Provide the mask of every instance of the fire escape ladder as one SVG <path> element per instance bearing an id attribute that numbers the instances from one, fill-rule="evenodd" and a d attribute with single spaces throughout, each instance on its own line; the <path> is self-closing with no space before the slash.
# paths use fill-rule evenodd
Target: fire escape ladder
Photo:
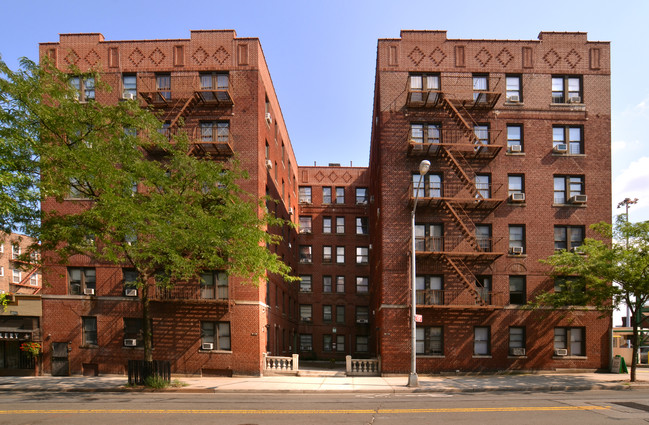
<path id="1" fill-rule="evenodd" d="M 462 131 L 468 139 L 470 143 L 475 143 L 479 141 L 476 135 L 472 124 L 469 123 L 460 112 L 453 104 L 450 100 L 443 96 L 442 101 L 442 108 L 451 118 Z M 466 109 L 462 108 L 466 113 L 466 115 L 470 117 L 471 122 L 475 125 L 475 123 Z"/>
<path id="2" fill-rule="evenodd" d="M 443 145 L 440 150 L 442 155 L 446 162 L 453 170 L 470 192 L 472 196 L 478 197 L 479 193 L 475 185 L 474 179 L 469 176 L 465 170 L 473 170 L 465 158 L 460 155 L 454 155 Z"/>
<path id="3" fill-rule="evenodd" d="M 445 255 L 444 258 L 449 265 L 457 274 L 464 285 L 469 291 L 475 300 L 476 304 L 482 305 L 486 305 L 486 302 L 476 289 L 476 285 L 477 279 L 476 277 L 465 263 L 459 259 L 453 259 Z"/>
<path id="4" fill-rule="evenodd" d="M 195 93 L 189 97 L 180 110 L 173 119 L 168 127 L 172 129 L 176 127 L 180 118 L 188 115 L 192 108 L 199 100 L 199 96 Z"/>
<path id="5" fill-rule="evenodd" d="M 444 200 L 442 204 L 443 208 L 454 221 L 470 245 L 477 251 L 480 249 L 475 234 L 475 225 L 469 216 L 460 205 L 453 206 L 448 200 Z"/>

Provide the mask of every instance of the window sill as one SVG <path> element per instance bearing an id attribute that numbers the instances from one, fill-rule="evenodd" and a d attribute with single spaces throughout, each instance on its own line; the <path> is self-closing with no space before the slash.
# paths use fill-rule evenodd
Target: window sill
<path id="1" fill-rule="evenodd" d="M 198 349 L 199 353 L 204 353 L 223 354 L 231 354 L 234 353 L 230 350 L 208 350 Z"/>
<path id="2" fill-rule="evenodd" d="M 555 360 L 586 360 L 588 359 L 587 356 L 552 356 L 552 359 Z"/>
<path id="3" fill-rule="evenodd" d="M 526 359 L 529 358 L 525 355 L 517 356 L 508 355 L 507 359 Z"/>
<path id="4" fill-rule="evenodd" d="M 523 107 L 524 105 L 524 103 L 522 102 L 513 102 L 505 101 L 504 104 L 504 106 L 517 107 Z"/>
<path id="5" fill-rule="evenodd" d="M 491 359 L 492 357 L 492 355 L 473 355 L 472 358 L 477 359 Z"/>
<path id="6" fill-rule="evenodd" d="M 507 151 L 505 154 L 508 156 L 523 156 L 523 157 L 527 154 L 524 152 L 511 152 Z"/>
<path id="7" fill-rule="evenodd" d="M 427 358 L 436 359 L 442 359 L 446 358 L 445 355 L 431 355 L 417 354 L 417 358 L 421 358 L 423 359 Z"/>
<path id="8" fill-rule="evenodd" d="M 570 204 L 572 203 L 560 204 L 554 203 L 553 202 L 552 207 L 561 208 L 585 208 L 588 206 L 585 204 Z"/>
<path id="9" fill-rule="evenodd" d="M 508 201 L 507 204 L 508 206 L 517 207 L 526 207 L 527 205 L 527 203 L 525 202 L 514 202 Z"/>
<path id="10" fill-rule="evenodd" d="M 510 258 L 527 258 L 527 254 L 508 254 L 507 257 Z"/>
<path id="11" fill-rule="evenodd" d="M 96 349 L 100 348 L 99 345 L 88 344 L 86 345 L 80 345 L 79 348 L 82 349 Z"/>
<path id="12" fill-rule="evenodd" d="M 554 152 L 553 151 L 552 156 L 557 157 L 568 157 L 572 158 L 579 157 L 586 157 L 586 154 L 580 154 L 562 153 L 558 153 Z"/>

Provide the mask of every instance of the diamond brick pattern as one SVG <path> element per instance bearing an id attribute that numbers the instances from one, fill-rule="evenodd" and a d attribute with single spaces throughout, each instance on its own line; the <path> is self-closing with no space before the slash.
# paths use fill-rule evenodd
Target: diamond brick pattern
<path id="1" fill-rule="evenodd" d="M 101 58 L 97 52 L 93 49 L 92 49 L 85 55 L 84 60 L 92 67 L 94 67 L 101 59 Z"/>
<path id="2" fill-rule="evenodd" d="M 551 67 L 549 68 L 554 68 L 556 65 L 561 59 L 560 55 L 553 49 L 550 49 L 547 53 L 543 55 L 543 60 Z"/>
<path id="3" fill-rule="evenodd" d="M 227 51 L 223 46 L 220 46 L 215 52 L 213 55 L 214 59 L 220 64 L 223 65 L 228 58 L 230 58 L 230 54 Z"/>
<path id="4" fill-rule="evenodd" d="M 425 54 L 418 48 L 420 47 L 415 47 L 408 55 L 408 56 L 415 65 L 419 65 L 421 61 L 425 58 Z"/>
<path id="5" fill-rule="evenodd" d="M 573 49 L 571 49 L 564 59 L 573 70 L 579 63 L 580 63 L 582 59 L 578 52 L 577 52 Z"/>
<path id="6" fill-rule="evenodd" d="M 71 49 L 66 55 L 64 59 L 69 65 L 77 65 L 78 61 L 80 60 L 80 56 L 75 51 Z"/>
<path id="7" fill-rule="evenodd" d="M 166 57 L 166 56 L 160 49 L 156 47 L 149 56 L 149 59 L 156 65 L 160 65 Z"/>
<path id="8" fill-rule="evenodd" d="M 139 48 L 135 48 L 129 55 L 128 58 L 131 63 L 136 67 L 140 65 L 143 60 L 145 59 L 145 55 L 143 54 Z"/>
<path id="9" fill-rule="evenodd" d="M 198 47 L 194 52 L 192 56 L 192 58 L 196 64 L 201 65 L 203 65 L 205 61 L 209 58 L 209 54 L 202 47 Z"/>
<path id="10" fill-rule="evenodd" d="M 478 62 L 483 68 L 486 67 L 493 57 L 491 53 L 485 48 L 484 47 L 480 49 L 480 50 L 475 56 L 475 58 Z"/>
<path id="11" fill-rule="evenodd" d="M 515 58 L 507 48 L 503 48 L 498 54 L 496 57 L 497 61 L 504 67 L 508 67 L 509 63 Z"/>
<path id="12" fill-rule="evenodd" d="M 437 66 L 440 66 L 441 64 L 447 56 L 439 47 L 436 47 L 429 55 L 430 60 Z"/>

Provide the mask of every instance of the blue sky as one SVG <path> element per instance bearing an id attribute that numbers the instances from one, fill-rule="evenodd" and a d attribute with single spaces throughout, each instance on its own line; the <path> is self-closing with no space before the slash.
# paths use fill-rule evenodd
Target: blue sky
<path id="1" fill-rule="evenodd" d="M 364 166 L 368 163 L 377 39 L 398 37 L 401 29 L 447 30 L 449 38 L 536 39 L 540 31 L 587 31 L 589 40 L 610 41 L 612 46 L 613 197 L 614 215 L 616 204 L 626 197 L 641 198 L 630 210 L 631 221 L 649 220 L 649 132 L 645 125 L 649 120 L 649 90 L 646 73 L 649 68 L 649 1 L 639 0 L 616 3 L 601 0 L 581 1 L 548 0 L 541 2 L 509 1 L 389 1 L 378 0 L 282 1 L 226 1 L 115 0 L 107 2 L 33 0 L 21 1 L 0 0 L 3 19 L 0 28 L 0 56 L 15 69 L 21 56 L 36 60 L 39 42 L 58 41 L 58 33 L 101 32 L 107 40 L 189 38 L 190 29 L 236 29 L 238 37 L 259 37 L 263 48 L 299 165 L 325 164 L 332 162 Z M 586 189 L 596 191 L 596 183 Z"/>

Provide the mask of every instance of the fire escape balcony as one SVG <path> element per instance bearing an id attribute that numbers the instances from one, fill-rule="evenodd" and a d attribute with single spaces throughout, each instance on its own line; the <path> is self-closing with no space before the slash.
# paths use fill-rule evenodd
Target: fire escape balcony
<path id="1" fill-rule="evenodd" d="M 498 89 L 500 78 L 486 75 L 480 80 L 471 75 L 441 75 L 441 88 L 438 83 L 433 87 L 425 87 L 419 85 L 415 88 L 411 82 L 412 77 L 408 79 L 406 89 L 407 94 L 406 107 L 413 108 L 431 109 L 442 107 L 445 100 L 451 103 L 457 108 L 470 110 L 475 109 L 492 109 L 502 94 Z"/>
<path id="2" fill-rule="evenodd" d="M 437 157 L 442 154 L 442 148 L 462 156 L 468 160 L 477 159 L 491 159 L 495 158 L 503 147 L 503 144 L 499 141 L 501 130 L 482 129 L 471 131 L 456 129 L 428 129 L 430 135 L 415 135 L 410 131 L 408 137 L 408 156 L 415 157 L 419 157 L 424 156 L 428 157 L 433 156 Z"/>
<path id="3" fill-rule="evenodd" d="M 466 210 L 492 210 L 507 200 L 507 194 L 502 184 L 484 183 L 474 183 L 472 188 L 459 182 L 429 182 L 429 185 L 419 189 L 418 208 L 442 208 L 445 201 L 461 207 Z M 409 184 L 409 204 L 411 208 L 414 203 L 416 193 L 413 189 L 414 183 Z"/>
<path id="4" fill-rule="evenodd" d="M 225 158 L 232 156 L 234 152 L 232 145 L 233 141 L 232 135 L 228 127 L 195 127 L 169 128 L 164 128 L 159 131 L 171 141 L 181 135 L 186 135 L 190 144 L 190 153 L 201 156 L 206 155 L 214 157 Z M 152 149 L 147 149 L 151 153 L 162 153 Z"/>
<path id="5" fill-rule="evenodd" d="M 422 90 L 409 88 L 407 98 L 406 104 L 408 107 L 419 108 L 434 108 L 441 107 L 441 101 L 443 94 L 440 90 Z"/>
<path id="6" fill-rule="evenodd" d="M 480 260 L 491 261 L 505 254 L 501 249 L 503 238 L 475 238 L 475 245 L 468 238 L 444 236 L 415 237 L 415 255 L 419 258 L 439 257 L 444 256 L 464 260 Z"/>
<path id="7" fill-rule="evenodd" d="M 456 308 L 465 309 L 483 308 L 492 309 L 501 308 L 507 303 L 507 293 L 491 291 L 486 288 L 476 288 L 474 293 L 466 289 L 458 288 L 454 289 L 446 289 L 442 290 L 430 289 L 416 290 L 417 305 L 417 309 L 443 308 L 448 309 L 452 309 Z"/>
<path id="8" fill-rule="evenodd" d="M 156 286 L 151 287 L 150 292 L 150 299 L 153 301 L 159 301 L 209 303 L 216 303 L 225 305 L 229 304 L 229 298 L 228 287 L 203 287 L 199 285 L 179 285 L 168 288 L 164 288 Z"/>

